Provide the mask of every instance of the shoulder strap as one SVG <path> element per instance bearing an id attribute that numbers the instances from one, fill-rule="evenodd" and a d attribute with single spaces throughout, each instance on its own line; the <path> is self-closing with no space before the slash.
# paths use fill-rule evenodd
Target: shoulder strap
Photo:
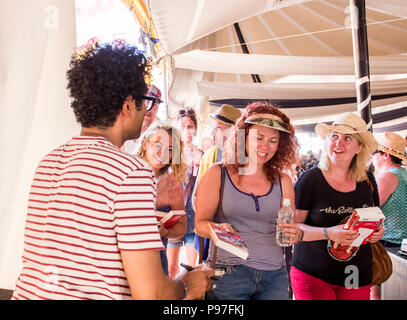
<path id="1" fill-rule="evenodd" d="M 223 195 L 225 179 L 226 172 L 225 171 L 226 169 L 223 164 L 219 164 L 218 166 L 220 167 L 221 173 L 221 178 L 219 192 L 219 200 L 216 214 L 215 218 L 217 223 L 220 222 L 220 218 L 222 214 L 222 209 Z"/>
<path id="2" fill-rule="evenodd" d="M 380 202 L 379 197 L 378 190 L 375 178 L 373 173 L 371 170 L 367 170 L 366 173 L 366 181 L 369 187 L 370 191 L 371 198 L 374 205 L 375 206 L 380 206 Z"/>
<path id="3" fill-rule="evenodd" d="M 226 172 L 225 171 L 226 169 L 223 164 L 219 164 L 219 166 L 221 170 L 221 177 L 219 193 L 219 199 L 217 211 L 216 216 L 216 222 L 218 223 L 220 222 L 220 218 L 222 214 L 222 208 L 223 196 L 225 177 Z M 216 264 L 217 250 L 217 246 L 213 245 L 213 252 L 211 264 L 211 268 L 215 270 Z"/>

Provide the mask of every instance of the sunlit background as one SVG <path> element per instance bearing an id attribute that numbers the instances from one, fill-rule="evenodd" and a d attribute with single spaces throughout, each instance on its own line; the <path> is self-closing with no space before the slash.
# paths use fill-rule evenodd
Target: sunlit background
<path id="1" fill-rule="evenodd" d="M 90 41 L 110 42 L 116 39 L 124 39 L 126 42 L 136 46 L 141 50 L 145 51 L 146 55 L 149 55 L 148 51 L 149 49 L 143 41 L 138 23 L 135 17 L 121 0 L 76 0 L 76 25 L 77 47 L 82 47 L 88 45 Z M 304 133 L 297 132 L 296 135 L 300 143 L 300 154 L 306 154 L 311 150 L 315 155 L 319 152 L 321 141 L 317 136 Z M 163 86 L 163 76 L 160 69 L 157 67 L 153 69 L 154 84 L 162 90 Z M 160 107 L 157 115 L 161 120 L 165 120 L 164 109 Z M 197 135 L 197 139 L 201 139 L 210 134 L 205 130 Z"/>

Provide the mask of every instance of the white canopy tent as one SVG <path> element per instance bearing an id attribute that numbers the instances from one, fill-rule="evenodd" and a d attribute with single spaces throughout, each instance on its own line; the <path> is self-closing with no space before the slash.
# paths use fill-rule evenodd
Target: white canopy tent
<path id="1" fill-rule="evenodd" d="M 309 106 L 284 109 L 296 123 L 302 125 L 324 120 L 339 112 L 356 110 L 356 104 L 345 99 L 353 98 L 352 45 L 350 32 L 346 28 L 347 14 L 345 0 L 218 0 L 144 0 L 150 8 L 162 49 L 157 57 L 171 62 L 169 97 L 170 107 L 193 105 L 199 110 L 203 120 L 209 110 L 208 101 L 227 99 L 253 99 L 308 100 Z M 0 38 L 3 44 L 0 48 L 0 138 L 3 154 L 0 167 L 0 288 L 13 289 L 20 268 L 27 197 L 35 166 L 43 155 L 52 148 L 66 141 L 67 137 L 77 134 L 79 128 L 70 109 L 65 74 L 72 53 L 75 47 L 75 0 L 1 0 L 0 5 Z M 380 98 L 372 101 L 373 115 L 381 115 L 387 120 L 374 124 L 374 129 L 395 127 L 406 122 L 406 100 L 407 6 L 404 0 L 367 0 L 368 9 L 369 51 L 371 59 L 372 95 Z M 337 100 L 341 103 L 317 106 L 311 102 L 321 98 Z M 248 57 L 242 50 L 242 45 L 236 33 L 238 27 L 250 53 L 255 55 Z M 257 74 L 261 82 L 253 83 L 252 76 Z"/>
<path id="2" fill-rule="evenodd" d="M 160 0 L 144 0 L 154 24 L 161 48 L 156 58 L 171 61 L 171 67 L 168 97 L 169 109 L 173 110 L 186 105 L 194 106 L 204 121 L 212 105 L 218 105 L 223 102 L 242 99 L 265 99 L 299 102 L 295 107 L 280 105 L 297 125 L 331 120 L 333 115 L 346 111 L 356 111 L 356 95 L 348 0 L 249 0 L 201 0 L 197 1 L 179 0 L 170 1 Z M 375 116 L 374 129 L 391 127 L 403 135 L 407 132 L 407 120 L 403 113 L 407 98 L 407 4 L 401 0 L 366 0 L 371 82 L 372 112 Z M 386 122 L 380 115 L 385 105 L 392 110 L 399 110 L 393 119 L 386 114 Z M 330 99 L 330 105 L 321 105 L 319 99 Z M 301 105 L 304 99 L 313 99 L 315 104 L 308 101 L 307 107 Z M 344 100 L 351 97 L 355 100 L 351 102 Z"/>
<path id="3" fill-rule="evenodd" d="M 33 1 L 21 0 L 1 0 L 0 5 L 0 39 L 2 44 L 0 48 L 0 140 L 2 152 L 0 169 L 0 289 L 13 289 L 21 267 L 21 257 L 23 246 L 24 225 L 26 216 L 28 194 L 36 165 L 45 154 L 80 131 L 70 107 L 70 101 L 66 87 L 66 71 L 69 65 L 70 57 L 76 46 L 75 21 L 75 0 L 37 0 Z"/>

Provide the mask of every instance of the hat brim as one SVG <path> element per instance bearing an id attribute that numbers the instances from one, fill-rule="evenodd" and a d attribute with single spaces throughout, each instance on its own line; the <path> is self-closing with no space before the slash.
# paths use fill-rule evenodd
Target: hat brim
<path id="1" fill-rule="evenodd" d="M 270 119 L 255 119 L 253 120 L 245 120 L 244 123 L 248 124 L 264 126 L 265 127 L 271 128 L 276 130 L 290 133 L 292 131 L 288 130 L 282 126 L 279 121 Z"/>
<path id="2" fill-rule="evenodd" d="M 223 117 L 218 114 L 214 113 L 212 113 L 208 115 L 214 120 L 218 122 L 229 126 L 233 126 L 235 123 L 231 120 L 227 119 Z"/>
<path id="3" fill-rule="evenodd" d="M 383 146 L 379 144 L 378 145 L 377 150 L 379 150 L 383 152 L 387 153 L 398 158 L 402 160 L 402 164 L 405 165 L 407 165 L 407 158 L 406 156 L 399 153 L 387 147 Z"/>
<path id="4" fill-rule="evenodd" d="M 376 140 L 371 132 L 366 130 L 355 130 L 350 127 L 342 125 L 328 125 L 324 123 L 320 123 L 315 127 L 315 131 L 324 141 L 329 133 L 329 132 L 333 131 L 345 134 L 358 134 L 363 139 L 366 146 L 372 154 L 377 148 L 378 144 Z"/>

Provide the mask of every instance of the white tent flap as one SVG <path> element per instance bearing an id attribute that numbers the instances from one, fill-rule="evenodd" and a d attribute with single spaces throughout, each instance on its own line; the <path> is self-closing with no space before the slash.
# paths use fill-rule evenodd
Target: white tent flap
<path id="1" fill-rule="evenodd" d="M 309 57 L 272 55 L 252 54 L 244 54 L 206 51 L 202 50 L 194 50 L 174 56 L 176 68 L 190 69 L 199 71 L 229 73 L 248 74 L 296 75 L 300 74 L 305 75 L 348 75 L 354 73 L 354 64 L 353 57 Z M 407 73 L 407 56 L 375 56 L 370 59 L 371 74 L 388 74 Z"/>

